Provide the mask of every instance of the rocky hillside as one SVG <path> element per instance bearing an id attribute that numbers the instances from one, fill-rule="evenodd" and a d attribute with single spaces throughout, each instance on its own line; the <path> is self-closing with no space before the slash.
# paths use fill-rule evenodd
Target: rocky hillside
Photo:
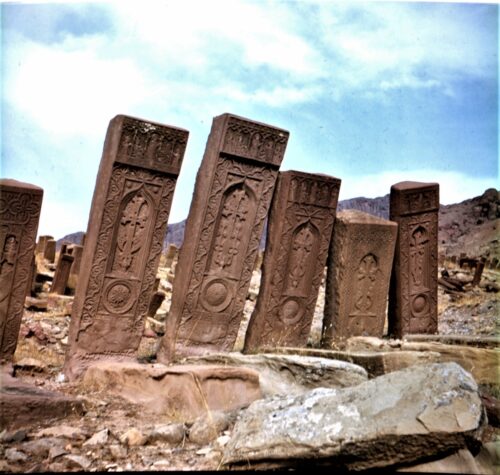
<path id="1" fill-rule="evenodd" d="M 469 199 L 457 204 L 447 205 L 441 205 L 439 220 L 439 241 L 440 253 L 457 256 L 464 252 L 470 257 L 491 257 L 500 255 L 499 230 L 500 208 L 500 192 L 492 188 L 487 190 L 480 196 Z M 369 213 L 385 219 L 389 218 L 389 194 L 381 197 L 373 198 L 361 197 L 340 201 L 337 210 L 354 209 Z M 179 247 L 183 241 L 185 226 L 185 220 L 177 223 L 169 224 L 164 241 L 164 249 L 172 242 Z M 80 243 L 84 232 L 76 232 L 63 237 L 58 242 L 59 249 L 61 242 Z M 261 242 L 261 248 L 265 247 L 265 229 Z"/>

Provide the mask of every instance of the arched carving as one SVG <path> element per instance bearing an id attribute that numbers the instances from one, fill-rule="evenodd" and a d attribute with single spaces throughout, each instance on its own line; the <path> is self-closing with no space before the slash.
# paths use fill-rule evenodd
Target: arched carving
<path id="1" fill-rule="evenodd" d="M 354 302 L 354 309 L 350 316 L 375 316 L 373 309 L 374 298 L 373 293 L 380 272 L 378 258 L 372 253 L 368 253 L 361 259 L 356 272 L 356 286 Z"/>

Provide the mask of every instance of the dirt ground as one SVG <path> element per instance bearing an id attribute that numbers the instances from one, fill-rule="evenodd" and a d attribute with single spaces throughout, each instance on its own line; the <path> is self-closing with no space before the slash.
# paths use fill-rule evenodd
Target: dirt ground
<path id="1" fill-rule="evenodd" d="M 230 430 L 222 431 L 217 439 L 205 445 L 195 444 L 189 440 L 189 427 L 185 426 L 183 439 L 172 444 L 152 437 L 158 427 L 180 422 L 151 413 L 120 398 L 103 393 L 86 391 L 77 384 L 65 382 L 61 372 L 68 341 L 67 335 L 70 320 L 71 296 L 58 297 L 42 293 L 37 297 L 47 300 L 47 310 L 26 309 L 14 361 L 16 368 L 16 377 L 40 387 L 83 398 L 86 411 L 85 416 L 72 416 L 62 420 L 43 423 L 35 423 L 30 427 L 0 432 L 0 470 L 8 472 L 128 471 L 149 470 L 220 470 L 222 450 Z M 445 335 L 457 335 L 498 336 L 500 294 L 493 289 L 500 284 L 500 272 L 486 269 L 480 286 L 473 288 L 467 283 L 463 292 L 446 293 L 439 285 L 439 333 Z M 165 292 L 166 298 L 154 320 L 148 320 L 138 356 L 143 361 L 152 361 L 162 332 L 162 324 L 167 315 L 170 303 L 171 287 L 168 269 L 159 268 L 160 289 Z M 242 348 L 245 329 L 254 306 L 261 272 L 255 270 L 235 350 Z M 319 343 L 325 292 L 321 288 L 308 346 L 317 347 Z M 471 280 L 472 272 L 447 263 L 449 275 Z M 500 440 L 500 430 L 489 425 L 484 435 L 485 441 Z M 102 431 L 106 434 L 105 441 L 97 445 L 83 445 L 90 437 Z M 133 443 L 124 441 L 124 435 L 134 427 L 141 436 Z M 56 436 L 49 436 L 40 431 L 46 428 L 54 428 Z M 498 388 L 491 388 L 492 396 L 499 398 Z M 64 425 L 74 429 L 71 435 Z"/>

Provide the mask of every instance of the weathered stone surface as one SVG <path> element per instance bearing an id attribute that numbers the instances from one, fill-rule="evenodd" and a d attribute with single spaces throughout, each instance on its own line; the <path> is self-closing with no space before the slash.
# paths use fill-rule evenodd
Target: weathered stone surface
<path id="1" fill-rule="evenodd" d="M 333 340 L 363 334 L 383 337 L 390 278 L 397 234 L 397 224 L 393 222 L 356 210 L 348 210 L 337 213 L 328 260 L 327 277 L 325 288 L 325 305 L 322 335 L 322 346 L 330 347 Z"/>
<path id="2" fill-rule="evenodd" d="M 259 379 L 262 392 L 265 397 L 281 394 L 298 395 L 317 387 L 340 388 L 357 385 L 367 380 L 368 374 L 364 368 L 351 363 L 324 358 L 293 355 L 264 354 L 252 355 L 243 355 L 239 353 L 231 353 L 227 354 L 217 354 L 187 358 L 186 362 L 193 364 L 217 364 L 225 367 L 231 366 L 251 368 L 259 373 Z"/>
<path id="3" fill-rule="evenodd" d="M 236 420 L 236 412 L 231 413 L 219 411 L 211 411 L 194 421 L 193 425 L 190 427 L 188 436 L 190 442 L 200 445 L 207 445 L 213 441 Z"/>
<path id="4" fill-rule="evenodd" d="M 379 377 L 354 387 L 339 390 L 319 388 L 298 397 L 282 396 L 255 402 L 238 419 L 224 453 L 224 464 L 244 464 L 246 468 L 257 468 L 259 464 L 286 467 L 314 461 L 315 465 L 330 464 L 343 468 L 359 470 L 418 461 L 423 458 L 465 448 L 467 443 L 476 443 L 485 420 L 475 381 L 467 372 L 454 363 L 418 366 Z"/>
<path id="5" fill-rule="evenodd" d="M 156 291 L 152 296 L 148 309 L 147 316 L 149 317 L 153 317 L 157 314 L 156 313 L 161 306 L 166 296 L 165 292 L 161 291 Z"/>
<path id="6" fill-rule="evenodd" d="M 10 362 L 16 349 L 26 293 L 36 244 L 36 236 L 43 194 L 43 190 L 36 186 L 10 179 L 0 179 L 0 303 L 0 364 Z"/>
<path id="7" fill-rule="evenodd" d="M 175 355 L 184 356 L 232 350 L 236 339 L 255 262 L 258 252 L 261 235 L 270 204 L 280 164 L 283 159 L 289 132 L 228 114 L 224 114 L 214 119 L 204 156 L 198 173 L 190 210 L 186 223 L 184 240 L 179 255 L 167 328 L 158 353 L 158 360 L 163 362 L 172 361 Z"/>
<path id="8" fill-rule="evenodd" d="M 148 435 L 143 433 L 137 428 L 130 428 L 123 434 L 119 438 L 121 443 L 128 446 L 141 446 L 145 445 L 148 439 Z"/>
<path id="9" fill-rule="evenodd" d="M 44 390 L 23 382 L 4 373 L 0 373 L 0 427 L 15 427 L 32 426 L 36 423 L 43 422 L 52 419 L 56 419 L 68 416 L 72 414 L 84 414 L 84 409 L 82 401 L 75 398 L 51 391 Z"/>
<path id="10" fill-rule="evenodd" d="M 111 121 L 107 133 L 91 209 L 70 326 L 69 345 L 64 368 L 65 375 L 71 380 L 77 378 L 86 366 L 101 359 L 134 360 L 142 336 L 144 321 L 152 293 L 177 177 L 179 173 L 188 137 L 188 131 L 126 116 L 118 115 Z"/>
<path id="11" fill-rule="evenodd" d="M 472 374 L 475 380 L 479 383 L 487 383 L 498 384 L 498 370 L 500 359 L 500 349 L 496 348 L 475 348 L 470 346 L 466 346 L 450 344 L 450 345 L 437 342 L 413 342 L 402 340 L 394 340 L 390 341 L 373 338 L 364 338 L 360 337 L 350 339 L 347 343 L 346 349 L 352 352 L 369 350 L 391 352 L 396 354 L 407 353 L 426 353 L 430 352 L 439 354 L 439 360 L 442 362 L 448 362 L 452 361 L 457 363 Z"/>
<path id="12" fill-rule="evenodd" d="M 390 220 L 398 223 L 398 233 L 389 296 L 389 308 L 388 312 L 389 334 L 399 338 L 408 333 L 437 333 L 437 313 L 438 243 L 439 184 L 435 183 L 401 182 L 391 186 L 390 201 Z"/>
<path id="13" fill-rule="evenodd" d="M 47 299 L 42 299 L 31 297 L 26 297 L 24 304 L 24 307 L 30 310 L 42 311 L 46 311 L 48 307 L 48 304 Z"/>
<path id="14" fill-rule="evenodd" d="M 409 351 L 370 351 L 366 350 L 360 351 L 351 351 L 319 349 L 309 348 L 275 348 L 274 351 L 279 354 L 293 354 L 311 357 L 326 358 L 348 362 L 361 367 L 366 370 L 370 378 L 374 377 L 420 364 L 437 363 L 441 361 L 441 355 L 436 352 L 427 351 L 423 352 Z"/>
<path id="15" fill-rule="evenodd" d="M 120 396 L 133 403 L 144 405 L 145 410 L 165 415 L 179 421 L 192 421 L 208 411 L 219 410 L 227 411 L 247 406 L 253 401 L 262 397 L 258 373 L 252 369 L 231 367 L 224 368 L 212 365 L 197 365 L 167 366 L 160 364 L 151 364 L 100 362 L 89 367 L 83 376 L 82 383 L 85 387 L 109 391 Z"/>
<path id="16" fill-rule="evenodd" d="M 262 277 L 256 305 L 249 322 L 245 339 L 244 353 L 256 352 L 261 346 L 306 346 L 319 289 L 324 273 L 336 210 L 341 180 L 330 176 L 293 171 L 279 173 L 268 219 L 266 246 L 262 268 Z"/>
<path id="17" fill-rule="evenodd" d="M 158 442 L 165 443 L 174 445 L 179 444 L 185 440 L 186 434 L 186 426 L 182 423 L 173 423 L 171 424 L 164 424 L 156 426 L 152 429 L 149 435 L 149 439 L 151 443 Z"/>
<path id="18" fill-rule="evenodd" d="M 43 429 L 31 435 L 36 438 L 50 437 L 63 438 L 74 440 L 84 440 L 86 437 L 86 432 L 80 428 L 66 425 L 66 424 L 58 425 Z"/>
<path id="19" fill-rule="evenodd" d="M 178 254 L 178 249 L 176 245 L 172 243 L 170 243 L 167 249 L 167 250 L 165 258 L 165 267 L 170 269 L 173 263 L 173 261 L 177 258 Z"/>
<path id="20" fill-rule="evenodd" d="M 72 263 L 71 270 L 71 274 L 76 275 L 78 275 L 80 270 L 82 257 L 83 255 L 83 246 L 81 245 L 76 244 L 72 244 L 69 249 L 71 252 L 71 254 L 74 258 L 73 265 Z"/>
<path id="21" fill-rule="evenodd" d="M 62 254 L 58 262 L 58 266 L 49 292 L 58 294 L 63 295 L 65 294 L 66 288 L 70 274 L 72 265 L 74 261 L 74 257 L 69 254 Z"/>
<path id="22" fill-rule="evenodd" d="M 83 444 L 84 447 L 91 446 L 98 446 L 106 444 L 108 442 L 110 431 L 109 433 L 109 429 L 106 428 L 96 433 Z"/>
<path id="23" fill-rule="evenodd" d="M 471 346 L 479 348 L 496 348 L 500 346 L 500 336 L 466 335 L 440 335 L 418 334 L 413 334 L 411 335 L 406 335 L 404 340 L 410 342 L 437 342 L 445 344 L 456 345 Z"/>
<path id="24" fill-rule="evenodd" d="M 43 254 L 45 251 L 46 245 L 48 240 L 54 240 L 54 237 L 49 235 L 41 235 L 43 236 L 39 236 L 38 243 L 37 241 L 35 252 Z"/>
<path id="25" fill-rule="evenodd" d="M 46 260 L 50 263 L 54 263 L 55 261 L 56 251 L 56 247 L 57 243 L 54 239 L 50 239 L 46 242 L 43 255 Z"/>

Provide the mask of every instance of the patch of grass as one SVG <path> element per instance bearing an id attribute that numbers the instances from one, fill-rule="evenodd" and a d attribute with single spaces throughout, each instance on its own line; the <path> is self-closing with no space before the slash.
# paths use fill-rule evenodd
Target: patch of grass
<path id="1" fill-rule="evenodd" d="M 50 367 L 62 367 L 64 362 L 64 355 L 58 354 L 54 349 L 49 346 L 45 346 L 38 344 L 34 338 L 28 339 L 20 338 L 15 352 L 13 356 L 13 361 L 17 362 L 24 358 L 33 358 L 42 361 Z"/>

